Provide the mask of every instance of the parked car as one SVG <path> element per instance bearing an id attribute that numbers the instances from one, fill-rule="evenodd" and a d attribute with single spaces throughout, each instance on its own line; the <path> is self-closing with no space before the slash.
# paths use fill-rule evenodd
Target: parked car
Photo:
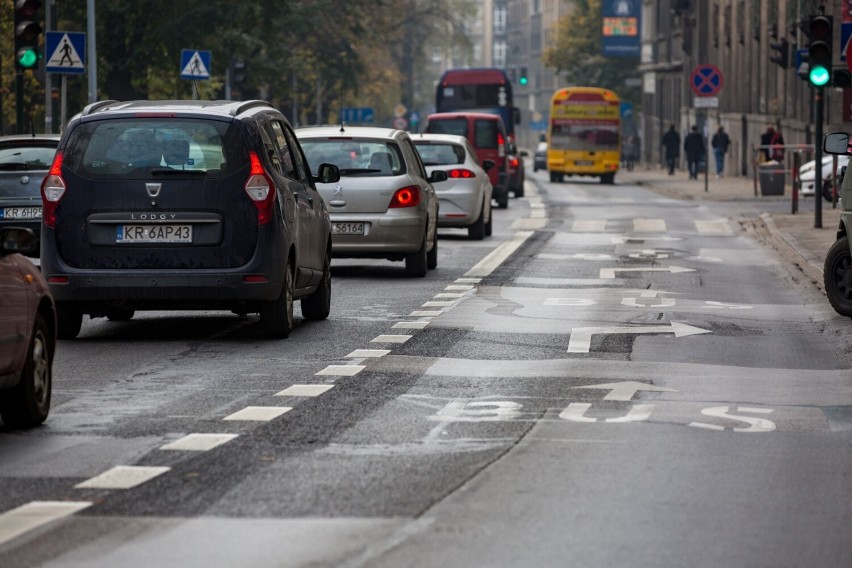
<path id="1" fill-rule="evenodd" d="M 814 195 L 815 189 L 815 180 L 816 160 L 812 160 L 799 167 L 799 177 L 801 184 L 801 189 L 800 194 L 804 196 L 809 195 Z M 831 189 L 830 185 L 833 177 L 832 172 L 832 165 L 835 157 L 831 155 L 827 155 L 822 157 L 822 170 L 821 175 L 823 182 L 823 194 L 825 199 L 832 201 Z M 849 156 L 837 156 L 837 164 L 836 175 L 840 178 L 842 169 L 848 165 L 849 160 Z"/>
<path id="2" fill-rule="evenodd" d="M 508 167 L 510 171 L 509 178 L 509 190 L 514 194 L 515 198 L 524 197 L 525 167 L 524 158 L 528 156 L 527 151 L 518 151 L 514 143 L 509 144 Z"/>
<path id="3" fill-rule="evenodd" d="M 852 248 L 850 248 L 850 215 L 852 215 L 852 175 L 843 175 L 841 190 L 841 202 L 843 210 L 837 232 L 837 240 L 830 248 L 826 256 L 823 269 L 824 287 L 828 300 L 837 313 L 844 316 L 852 317 Z M 826 135 L 823 142 L 823 147 L 826 153 L 848 160 L 850 156 L 850 139 L 847 133 L 839 132 Z"/>
<path id="4" fill-rule="evenodd" d="M 382 258 L 394 261 L 405 261 L 405 273 L 409 276 L 423 277 L 438 264 L 438 243 L 437 234 L 438 202 L 432 183 L 447 180 L 446 172 L 428 174 L 408 133 L 400 130 L 372 127 L 323 126 L 299 129 L 297 134 L 313 169 L 322 163 L 334 164 L 340 171 L 340 181 L 318 184 L 318 190 L 329 206 L 333 235 L 332 256 L 342 258 Z"/>
<path id="5" fill-rule="evenodd" d="M 496 167 L 492 160 L 486 160 L 482 168 L 479 164 L 475 151 L 469 141 L 463 136 L 439 134 L 421 134 L 414 137 L 414 144 L 430 176 L 437 171 L 446 171 L 449 179 L 433 184 L 438 198 L 438 227 L 467 227 L 469 238 L 479 240 L 492 234 L 492 212 L 491 201 L 493 189 L 486 170 Z"/>
<path id="6" fill-rule="evenodd" d="M 31 229 L 22 227 L 1 227 L 0 232 L 0 314 L 0 410 L 0 416 L 7 427 L 24 428 L 40 425 L 48 417 L 52 387 L 52 369 L 56 340 L 56 314 L 54 302 L 49 292 L 47 283 L 36 266 L 22 255 L 33 255 L 36 245 L 35 233 Z"/>
<path id="7" fill-rule="evenodd" d="M 449 112 L 432 114 L 427 117 L 425 132 L 440 134 L 451 134 L 464 136 L 471 142 L 481 165 L 486 160 L 492 160 L 496 166 L 488 171 L 489 177 L 493 187 L 493 196 L 500 208 L 508 208 L 509 196 L 509 188 L 508 139 L 503 122 L 499 115 L 473 112 Z"/>
<path id="8" fill-rule="evenodd" d="M 331 288 L 330 264 L 331 230 L 325 204 L 315 188 L 316 180 L 333 183 L 340 178 L 335 165 L 320 165 L 317 178 L 311 175 L 301 148 L 286 118 L 268 102 L 150 101 L 103 101 L 91 104 L 68 122 L 42 190 L 44 213 L 42 232 L 42 268 L 57 304 L 59 338 L 74 338 L 79 332 L 83 315 L 121 320 L 132 318 L 136 310 L 220 309 L 242 314 L 259 313 L 263 331 L 269 337 L 287 338 L 294 325 L 293 300 L 301 300 L 302 316 L 313 321 L 329 316 Z"/>
<path id="9" fill-rule="evenodd" d="M 39 242 L 42 208 L 40 189 L 41 183 L 50 168 L 60 136 L 49 134 L 4 136 L 0 137 L 0 228 L 8 226 L 25 227 L 31 229 L 36 236 L 36 244 L 30 256 L 39 257 Z"/>
<path id="10" fill-rule="evenodd" d="M 547 143 L 543 141 L 539 142 L 536 150 L 534 154 L 534 158 L 533 162 L 534 168 L 534 172 L 547 169 Z"/>

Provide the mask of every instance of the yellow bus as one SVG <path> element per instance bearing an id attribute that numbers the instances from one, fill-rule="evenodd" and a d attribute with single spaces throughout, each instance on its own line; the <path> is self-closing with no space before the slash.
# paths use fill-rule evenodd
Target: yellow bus
<path id="1" fill-rule="evenodd" d="M 608 89 L 592 87 L 570 87 L 557 90 L 552 97 L 547 134 L 547 167 L 552 182 L 563 182 L 565 174 L 600 177 L 602 184 L 612 184 L 619 166 L 621 145 L 620 134 L 620 101 L 617 94 Z"/>

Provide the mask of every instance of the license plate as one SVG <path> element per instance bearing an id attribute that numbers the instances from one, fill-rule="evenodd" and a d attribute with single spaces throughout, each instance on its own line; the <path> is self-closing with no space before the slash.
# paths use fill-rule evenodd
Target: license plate
<path id="1" fill-rule="evenodd" d="M 359 223 L 332 223 L 332 230 L 333 234 L 342 235 L 364 235 L 364 222 Z"/>
<path id="2" fill-rule="evenodd" d="M 576 163 L 574 164 L 581 166 L 589 166 L 594 165 L 594 161 L 586 160 L 579 160 L 574 162 Z"/>
<path id="3" fill-rule="evenodd" d="M 42 207 L 6 207 L 4 208 L 0 208 L 0 219 L 42 219 Z"/>
<path id="4" fill-rule="evenodd" d="M 116 243 L 126 244 L 127 243 L 192 243 L 192 225 L 118 225 L 116 229 Z"/>

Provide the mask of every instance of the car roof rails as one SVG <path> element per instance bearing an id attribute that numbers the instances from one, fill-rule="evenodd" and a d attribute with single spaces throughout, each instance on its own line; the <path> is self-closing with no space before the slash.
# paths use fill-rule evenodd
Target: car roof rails
<path id="1" fill-rule="evenodd" d="M 231 109 L 230 115 L 235 116 L 253 108 L 258 107 L 275 108 L 272 104 L 267 101 L 261 100 L 251 100 L 247 101 L 243 101 L 235 104 Z"/>
<path id="2" fill-rule="evenodd" d="M 88 115 L 106 106 L 119 102 L 120 101 L 114 100 L 102 100 L 90 104 L 84 107 L 80 114 L 83 116 Z"/>

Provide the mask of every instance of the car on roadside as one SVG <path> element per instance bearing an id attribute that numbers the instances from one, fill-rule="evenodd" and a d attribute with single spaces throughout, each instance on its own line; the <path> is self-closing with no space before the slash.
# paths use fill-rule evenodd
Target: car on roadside
<path id="1" fill-rule="evenodd" d="M 832 201 L 831 188 L 831 183 L 835 174 L 840 180 L 842 169 L 848 165 L 849 160 L 849 156 L 837 156 L 837 165 L 834 176 L 832 172 L 832 167 L 835 157 L 831 155 L 822 156 L 822 165 L 821 178 L 823 182 L 823 194 L 826 200 Z M 799 168 L 800 194 L 804 196 L 810 195 L 814 195 L 815 187 L 816 159 L 805 163 Z"/>
<path id="2" fill-rule="evenodd" d="M 40 190 L 41 183 L 48 171 L 53 160 L 60 136 L 51 134 L 34 134 L 30 135 L 18 135 L 0 136 L 0 228 L 8 226 L 24 227 L 32 230 L 36 236 L 36 244 L 30 256 L 39 257 L 39 245 L 42 205 Z"/>
<path id="3" fill-rule="evenodd" d="M 448 180 L 433 184 L 438 200 L 438 227 L 458 227 L 467 228 L 469 238 L 479 240 L 492 234 L 492 209 L 491 202 L 493 189 L 487 171 L 496 165 L 489 159 L 481 167 L 475 151 L 466 137 L 456 135 L 423 133 L 413 137 L 415 146 L 430 176 L 436 171 L 446 171 Z"/>
<path id="4" fill-rule="evenodd" d="M 127 321 L 139 310 L 228 310 L 241 315 L 259 313 L 262 334 L 271 338 L 286 338 L 294 327 L 293 302 L 300 300 L 303 318 L 320 321 L 329 315 L 331 291 L 331 228 L 325 204 L 315 187 L 317 181 L 333 183 L 340 178 L 335 165 L 319 165 L 317 178 L 310 173 L 304 154 L 286 118 L 267 101 L 175 101 L 102 101 L 91 104 L 68 122 L 41 190 L 44 205 L 41 266 L 57 305 L 59 338 L 76 338 L 84 315 Z"/>
<path id="5" fill-rule="evenodd" d="M 7 427 L 28 428 L 42 423 L 48 417 L 52 388 L 52 369 L 56 343 L 56 310 L 47 283 L 37 267 L 23 255 L 33 255 L 36 248 L 36 235 L 30 228 L 5 226 L 0 228 L 0 336 L 0 416 Z"/>
<path id="6" fill-rule="evenodd" d="M 840 202 L 843 208 L 836 234 L 836 240 L 830 248 L 826 255 L 823 269 L 823 283 L 826 295 L 831 305 L 838 314 L 852 318 L 852 245 L 850 245 L 850 232 L 852 221 L 852 176 L 843 174 L 841 185 L 841 197 Z M 850 136 L 844 132 L 828 133 L 823 140 L 823 148 L 827 154 L 848 160 L 851 154 L 850 149 Z"/>
<path id="7" fill-rule="evenodd" d="M 529 154 L 525 151 L 518 151 L 514 143 L 511 143 L 509 148 L 508 163 L 508 167 L 510 171 L 509 178 L 509 189 L 517 199 L 524 196 L 525 171 L 525 164 L 524 160 Z"/>
<path id="8" fill-rule="evenodd" d="M 534 154 L 533 163 L 534 172 L 547 169 L 547 143 L 541 140 L 538 145 Z"/>
<path id="9" fill-rule="evenodd" d="M 317 184 L 318 191 L 329 207 L 333 237 L 331 253 L 335 258 L 377 258 L 405 262 L 405 275 L 415 277 L 424 276 L 438 265 L 438 200 L 433 184 L 448 179 L 445 172 L 428 173 L 408 133 L 402 130 L 374 127 L 343 127 L 338 125 L 300 128 L 296 131 L 312 169 L 323 163 L 335 164 L 340 174 L 339 181 Z"/>

